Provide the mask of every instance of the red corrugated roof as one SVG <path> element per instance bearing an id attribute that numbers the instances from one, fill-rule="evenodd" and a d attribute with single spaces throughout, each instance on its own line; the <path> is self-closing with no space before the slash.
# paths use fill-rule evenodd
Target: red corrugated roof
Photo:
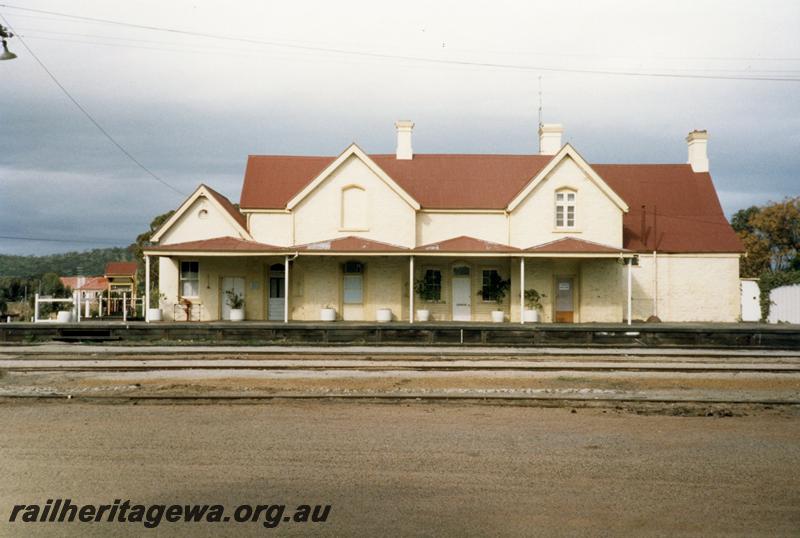
<path id="1" fill-rule="evenodd" d="M 628 203 L 630 211 L 623 218 L 623 244 L 625 248 L 640 252 L 656 250 L 668 253 L 686 253 L 743 252 L 742 244 L 725 217 L 709 173 L 694 173 L 689 164 L 652 164 L 618 165 L 599 164 L 591 166 L 620 197 Z M 644 228 L 641 221 L 644 213 L 645 217 Z M 642 204 L 646 206 L 643 213 Z"/>
<path id="2" fill-rule="evenodd" d="M 341 252 L 357 252 L 361 251 L 374 252 L 394 252 L 409 251 L 410 249 L 400 246 L 353 236 L 346 237 L 314 242 L 293 247 L 292 248 L 300 251 Z"/>
<path id="3" fill-rule="evenodd" d="M 585 254 L 612 253 L 631 252 L 623 248 L 616 248 L 611 246 L 572 237 L 566 237 L 564 238 L 527 248 L 524 252 L 538 253 Z"/>
<path id="4" fill-rule="evenodd" d="M 91 291 L 108 289 L 108 280 L 102 276 L 88 276 L 86 277 L 72 276 L 66 277 L 59 277 L 62 284 L 74 290 L 87 290 Z M 83 279 L 83 283 L 79 285 L 80 279 Z"/>
<path id="5" fill-rule="evenodd" d="M 138 266 L 137 262 L 107 262 L 105 269 L 105 276 L 131 276 L 136 274 Z"/>
<path id="6" fill-rule="evenodd" d="M 510 246 L 483 240 L 467 236 L 460 236 L 450 239 L 418 247 L 414 250 L 421 252 L 462 252 L 467 253 L 490 252 L 506 253 L 513 252 L 520 252 L 517 248 Z"/>
<path id="7" fill-rule="evenodd" d="M 232 252 L 245 251 L 260 252 L 274 252 L 286 250 L 284 248 L 272 245 L 226 236 L 210 239 L 149 247 L 144 250 L 151 251 L 187 251 Z"/>
<path id="8" fill-rule="evenodd" d="M 648 164 L 614 165 L 599 164 L 591 166 L 630 207 L 630 211 L 623 219 L 623 246 L 634 251 L 651 251 L 654 247 L 663 252 L 743 252 L 742 245 L 725 218 L 709 173 L 694 173 L 687 164 Z M 432 155 L 418 154 L 411 160 L 397 160 L 394 155 L 372 155 L 372 159 L 425 209 L 504 209 L 534 176 L 545 167 L 552 157 L 539 155 Z M 334 161 L 336 157 L 249 156 L 240 203 L 243 209 L 284 208 L 288 201 Z M 646 223 L 643 235 L 641 226 L 642 205 L 646 205 Z M 658 214 L 654 222 L 654 208 Z"/>
<path id="9" fill-rule="evenodd" d="M 206 185 L 203 185 L 207 190 L 223 207 L 243 228 L 247 229 L 247 225 L 246 218 L 227 197 L 224 196 Z"/>

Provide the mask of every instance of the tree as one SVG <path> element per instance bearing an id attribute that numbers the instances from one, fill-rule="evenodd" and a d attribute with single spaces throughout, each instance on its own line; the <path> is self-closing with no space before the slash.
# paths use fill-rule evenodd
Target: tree
<path id="1" fill-rule="evenodd" d="M 176 212 L 172 210 L 155 217 L 150 223 L 148 230 L 138 235 L 135 242 L 128 247 L 134 258 L 139 263 L 140 273 L 138 280 L 140 289 L 138 290 L 141 295 L 144 291 L 144 279 L 143 275 L 144 265 L 144 256 L 143 252 L 144 248 L 150 244 L 151 238 L 166 221 Z M 151 281 L 151 295 L 156 287 L 156 283 L 158 280 L 158 264 L 151 264 L 150 271 Z"/>
<path id="2" fill-rule="evenodd" d="M 771 203 L 761 207 L 752 206 L 735 213 L 731 221 L 732 226 L 741 239 L 747 254 L 741 264 L 741 275 L 747 277 L 757 277 L 766 272 L 782 272 L 800 266 L 800 197 L 787 198 L 782 202 Z"/>

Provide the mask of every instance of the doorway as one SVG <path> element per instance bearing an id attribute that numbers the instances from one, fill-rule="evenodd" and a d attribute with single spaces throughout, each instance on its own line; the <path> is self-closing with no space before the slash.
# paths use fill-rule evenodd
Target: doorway
<path id="1" fill-rule="evenodd" d="M 230 320 L 230 315 L 231 307 L 228 298 L 228 290 L 244 298 L 245 284 L 245 279 L 242 277 L 223 277 L 220 291 L 221 317 L 224 320 Z"/>
<path id="2" fill-rule="evenodd" d="M 273 321 L 279 321 L 284 320 L 286 295 L 285 284 L 285 269 L 283 264 L 273 264 L 270 268 L 268 280 L 268 288 L 269 292 L 268 299 L 268 320 Z"/>
<path id="3" fill-rule="evenodd" d="M 471 278 L 470 267 L 463 265 L 453 266 L 452 287 L 453 304 L 452 311 L 452 321 L 471 321 Z"/>
<path id="4" fill-rule="evenodd" d="M 555 315 L 555 322 L 560 323 L 574 323 L 574 306 L 575 302 L 574 277 L 568 276 L 558 276 L 556 280 Z"/>

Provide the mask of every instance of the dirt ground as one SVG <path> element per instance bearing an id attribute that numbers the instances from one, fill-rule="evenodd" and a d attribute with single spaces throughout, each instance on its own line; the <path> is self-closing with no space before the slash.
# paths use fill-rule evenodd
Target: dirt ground
<path id="1" fill-rule="evenodd" d="M 609 536 L 691 535 L 696 536 L 796 536 L 800 529 L 800 416 L 796 409 L 767 410 L 748 416 L 669 416 L 624 408 L 554 408 L 418 402 L 377 404 L 364 402 L 316 401 L 191 405 L 78 403 L 62 402 L 0 402 L 0 536 L 141 536 L 145 529 L 135 523 L 29 524 L 7 522 L 12 505 L 68 496 L 78 503 L 110 503 L 119 498 L 141 503 L 221 503 L 231 510 L 240 503 L 332 504 L 327 523 L 286 523 L 271 531 L 256 523 L 163 523 L 149 534 L 178 536 L 261 535 L 267 532 L 285 535 L 544 536 L 604 535 Z"/>

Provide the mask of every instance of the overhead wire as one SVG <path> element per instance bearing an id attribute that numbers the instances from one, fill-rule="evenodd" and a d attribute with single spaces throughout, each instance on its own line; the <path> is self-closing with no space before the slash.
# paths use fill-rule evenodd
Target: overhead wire
<path id="1" fill-rule="evenodd" d="M 66 88 L 28 45 L 26 41 L 21 37 L 17 33 L 5 17 L 0 13 L 0 18 L 4 21 L 6 26 L 15 34 L 15 36 L 23 46 L 49 77 L 65 95 L 86 117 L 102 134 L 130 160 L 146 173 L 154 179 L 179 195 L 186 196 L 186 194 L 157 175 L 134 156 L 103 127 L 93 116 Z"/>
<path id="2" fill-rule="evenodd" d="M 691 79 L 749 81 L 774 82 L 800 82 L 800 78 L 794 77 L 743 76 L 731 75 L 687 74 L 647 71 L 596 69 L 527 65 L 427 57 L 320 46 L 224 35 L 165 27 L 124 22 L 115 20 L 84 16 L 52 11 L 27 8 L 1 3 L 0 7 L 57 16 L 77 20 L 116 25 L 133 28 L 190 36 L 302 50 L 373 58 L 399 60 L 416 62 L 527 71 L 616 76 Z"/>

